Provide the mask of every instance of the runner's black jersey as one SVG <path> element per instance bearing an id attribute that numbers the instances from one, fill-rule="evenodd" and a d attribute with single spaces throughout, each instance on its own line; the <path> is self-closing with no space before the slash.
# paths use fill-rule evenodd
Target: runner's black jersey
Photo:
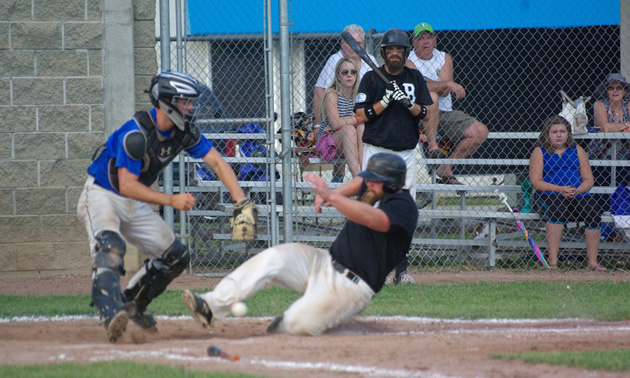
<path id="1" fill-rule="evenodd" d="M 385 232 L 380 232 L 348 220 L 329 249 L 331 256 L 360 277 L 376 292 L 381 289 L 389 272 L 404 258 L 409 250 L 414 232 L 416 228 L 418 216 L 418 210 L 408 190 L 404 190 L 399 193 L 387 194 L 378 204 L 378 208 L 384 211 L 390 220 L 391 225 L 389 230 Z"/>

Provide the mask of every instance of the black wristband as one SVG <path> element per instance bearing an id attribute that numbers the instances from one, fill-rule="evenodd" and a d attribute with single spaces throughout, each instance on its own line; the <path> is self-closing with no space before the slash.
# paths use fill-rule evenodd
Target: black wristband
<path id="1" fill-rule="evenodd" d="M 425 106 L 421 105 L 420 104 L 421 109 L 420 114 L 419 112 L 418 116 L 420 119 L 424 119 L 426 117 L 427 113 L 427 108 Z"/>
<path id="2" fill-rule="evenodd" d="M 372 120 L 376 119 L 378 116 L 375 111 L 373 105 L 374 104 L 371 104 L 364 108 L 366 117 L 371 121 Z"/>

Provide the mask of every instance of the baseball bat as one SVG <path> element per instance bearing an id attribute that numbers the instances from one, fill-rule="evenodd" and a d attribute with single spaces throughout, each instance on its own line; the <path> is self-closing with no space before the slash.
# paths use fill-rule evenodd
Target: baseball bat
<path id="1" fill-rule="evenodd" d="M 238 361 L 240 360 L 240 356 L 236 355 L 231 355 L 225 352 L 218 347 L 212 345 L 208 347 L 207 352 L 208 356 L 213 357 L 217 357 L 225 359 L 232 361 Z"/>
<path id="2" fill-rule="evenodd" d="M 543 266 L 548 269 L 549 267 L 544 256 L 525 227 L 522 222 L 514 213 L 511 207 L 507 201 L 507 196 L 503 193 L 499 193 L 497 189 L 494 192 L 498 194 L 500 199 L 505 205 L 513 217 L 517 227 L 524 235 L 539 261 Z"/>
<path id="3" fill-rule="evenodd" d="M 341 37 L 356 54 L 365 62 L 369 65 L 372 69 L 385 83 L 389 84 L 390 81 L 372 60 L 368 55 L 364 48 L 359 45 L 358 43 L 350 33 L 346 31 L 341 32 Z"/>

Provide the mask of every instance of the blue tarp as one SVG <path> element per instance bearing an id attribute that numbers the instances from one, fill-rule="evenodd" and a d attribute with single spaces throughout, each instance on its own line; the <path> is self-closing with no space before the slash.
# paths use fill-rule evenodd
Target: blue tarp
<path id="1" fill-rule="evenodd" d="M 345 25 L 354 23 L 363 26 L 366 31 L 373 28 L 379 33 L 394 27 L 410 31 L 418 22 L 428 22 L 437 30 L 475 30 L 513 28 L 531 28 L 546 27 L 555 28 L 620 24 L 620 0 L 436 0 L 432 1 L 408 0 L 293 0 L 288 2 L 292 8 L 289 12 L 293 33 L 339 33 Z M 188 12 L 191 35 L 220 34 L 259 34 L 264 32 L 265 0 L 188 0 Z M 278 0 L 272 0 L 273 16 L 273 33 L 278 33 Z"/>

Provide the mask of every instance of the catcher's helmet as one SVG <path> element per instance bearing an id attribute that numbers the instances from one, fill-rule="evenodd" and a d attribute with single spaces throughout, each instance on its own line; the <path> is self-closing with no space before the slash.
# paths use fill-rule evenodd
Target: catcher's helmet
<path id="1" fill-rule="evenodd" d="M 367 169 L 357 175 L 367 180 L 382 182 L 384 183 L 383 188 L 384 192 L 389 193 L 393 193 L 401 189 L 405 185 L 406 171 L 407 169 L 405 161 L 399 156 L 392 153 L 385 153 L 381 152 L 371 156 L 367 164 Z"/>
<path id="2" fill-rule="evenodd" d="M 400 46 L 405 48 L 404 57 L 407 58 L 409 54 L 410 50 L 409 38 L 406 32 L 400 29 L 393 28 L 386 31 L 383 36 L 381 43 L 381 56 L 385 59 L 385 47 L 390 46 Z"/>
<path id="3" fill-rule="evenodd" d="M 184 116 L 179 110 L 176 102 L 178 98 L 193 100 L 199 97 L 200 93 L 200 88 L 197 80 L 185 74 L 169 70 L 163 70 L 160 74 L 156 75 L 152 80 L 149 91 L 149 96 L 154 107 L 159 108 L 166 113 L 169 118 L 173 121 L 178 128 L 184 131 L 185 125 Z M 190 115 L 194 114 L 191 110 Z"/>

